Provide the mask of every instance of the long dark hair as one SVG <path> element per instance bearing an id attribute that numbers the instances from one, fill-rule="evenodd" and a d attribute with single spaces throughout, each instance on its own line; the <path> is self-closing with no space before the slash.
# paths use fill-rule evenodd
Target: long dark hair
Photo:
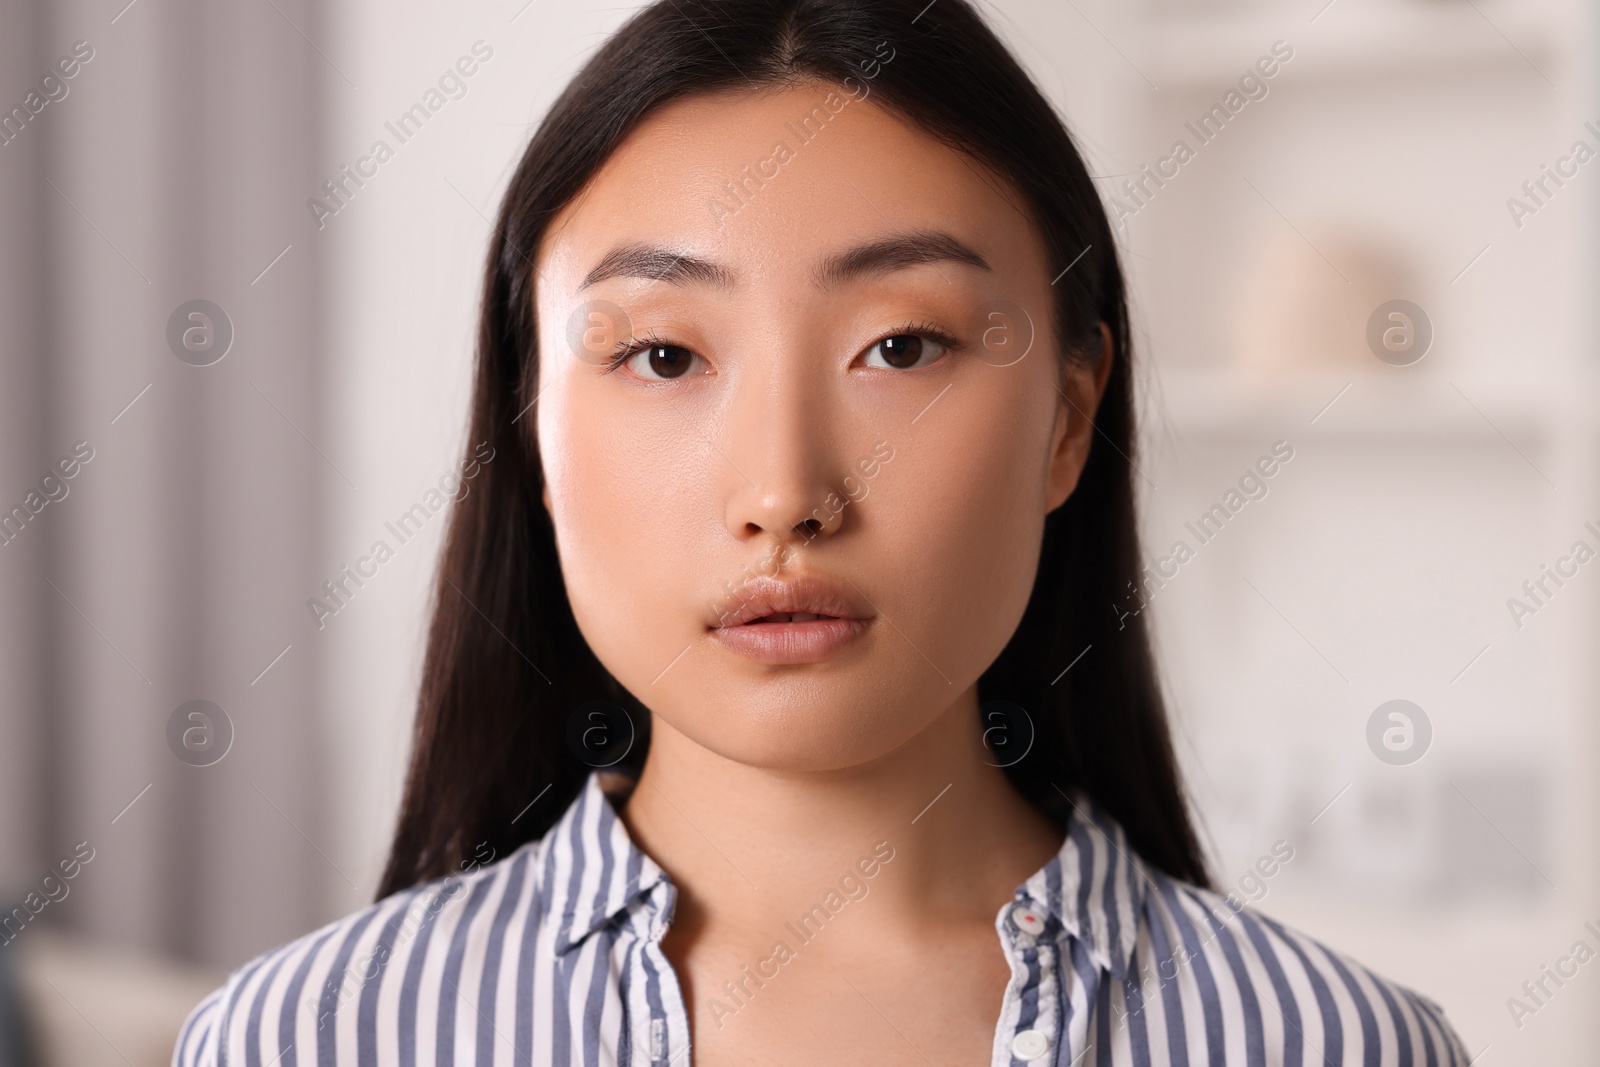
<path id="1" fill-rule="evenodd" d="M 554 104 L 522 157 L 499 211 L 486 269 L 468 450 L 481 457 L 485 441 L 495 450 L 451 515 L 437 581 L 407 782 L 380 897 L 456 870 L 469 856 L 502 855 L 548 831 L 593 769 L 567 741 L 573 711 L 597 699 L 622 706 L 640 730 L 623 768 L 637 770 L 648 745 L 649 712 L 607 672 L 580 634 L 565 593 L 551 522 L 542 505 L 542 476 L 533 424 L 537 359 L 533 264 L 550 218 L 576 195 L 641 119 L 670 101 L 709 90 L 773 88 L 812 78 L 851 89 L 871 73 L 871 97 L 925 132 L 1003 174 L 1022 193 L 1047 246 L 1055 297 L 1055 339 L 1065 354 L 1107 324 L 1114 355 L 1088 461 L 1073 496 L 1047 517 L 1036 584 L 1016 634 L 979 681 L 980 702 L 1007 701 L 1024 708 L 1036 734 L 1027 756 L 1005 768 L 1012 782 L 1039 810 L 1064 823 L 1072 790 L 1082 790 L 1121 824 L 1141 857 L 1181 879 L 1209 884 L 1172 750 L 1143 615 L 1118 609 L 1141 571 L 1133 489 L 1134 432 L 1130 341 L 1124 282 L 1106 212 L 1063 123 L 1014 58 L 966 0 L 659 0 L 636 13 L 589 60 Z M 887 41 L 894 61 L 870 65 Z"/>

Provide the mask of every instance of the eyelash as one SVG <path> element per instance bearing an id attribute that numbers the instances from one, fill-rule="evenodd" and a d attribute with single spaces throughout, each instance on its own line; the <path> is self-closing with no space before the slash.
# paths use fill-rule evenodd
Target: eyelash
<path id="1" fill-rule="evenodd" d="M 615 347 L 605 369 L 605 373 L 611 373 L 634 355 L 654 347 L 671 345 L 671 342 L 652 332 L 640 338 L 619 342 Z"/>
<path id="2" fill-rule="evenodd" d="M 892 337 L 915 336 L 938 343 L 951 353 L 961 350 L 962 346 L 958 338 L 931 321 L 924 320 L 905 324 L 883 334 L 866 347 L 863 352 L 869 351 L 883 341 Z M 640 338 L 619 342 L 613 351 L 603 373 L 612 373 L 635 355 L 658 346 L 686 347 L 675 345 L 658 334 L 651 332 Z"/>

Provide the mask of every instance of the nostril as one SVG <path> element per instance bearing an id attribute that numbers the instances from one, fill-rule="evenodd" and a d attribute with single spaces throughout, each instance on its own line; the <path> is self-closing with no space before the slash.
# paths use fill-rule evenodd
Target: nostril
<path id="1" fill-rule="evenodd" d="M 823 525 L 821 521 L 815 518 L 809 518 L 798 524 L 797 528 L 812 537 L 821 532 Z"/>

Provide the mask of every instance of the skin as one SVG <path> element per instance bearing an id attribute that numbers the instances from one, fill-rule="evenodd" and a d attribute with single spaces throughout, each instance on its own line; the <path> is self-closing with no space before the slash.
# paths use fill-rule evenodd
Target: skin
<path id="1" fill-rule="evenodd" d="M 1109 342 L 1095 361 L 1062 361 L 1050 333 L 1050 274 L 1042 242 L 1018 195 L 998 176 L 912 127 L 857 90 L 809 82 L 793 88 L 696 96 L 660 109 L 628 137 L 582 194 L 555 218 L 537 257 L 541 360 L 535 427 L 567 590 L 581 631 L 603 664 L 653 711 L 653 736 L 644 772 L 621 814 L 634 841 L 665 868 L 679 889 L 674 922 L 663 943 L 690 1009 L 696 1064 L 988 1063 L 1009 970 L 994 927 L 998 908 L 1061 847 L 1061 831 L 1014 791 L 981 744 L 976 681 L 1013 635 L 1032 591 L 1045 517 L 1074 491 L 1092 440 L 1091 422 L 1111 363 Z M 760 571 L 824 572 L 850 581 L 877 612 L 862 638 L 824 662 L 771 666 L 733 653 L 710 636 L 711 604 Z M 869 242 L 941 231 L 980 254 L 988 269 L 945 258 L 817 286 L 813 272 L 824 258 Z M 718 264 L 727 282 L 615 276 L 584 288 L 585 278 L 614 248 L 648 244 Z M 608 372 L 601 347 L 576 351 L 568 336 L 574 316 L 606 342 L 645 337 L 671 345 L 682 376 L 653 381 L 647 352 Z M 894 850 L 811 942 L 801 943 L 785 925 L 807 912 L 876 846 Z M 947 350 L 926 343 L 920 364 L 895 368 L 877 343 L 913 324 L 934 324 L 959 342 Z M 735 1000 L 722 986 L 768 958 L 780 939 L 795 953 L 751 996 Z M 792 152 L 742 204 L 723 185 L 772 155 L 780 139 Z M 1026 355 L 984 313 L 1005 300 L 1005 328 L 1038 334 Z M 816 106 L 829 120 L 809 144 L 787 127 Z"/>

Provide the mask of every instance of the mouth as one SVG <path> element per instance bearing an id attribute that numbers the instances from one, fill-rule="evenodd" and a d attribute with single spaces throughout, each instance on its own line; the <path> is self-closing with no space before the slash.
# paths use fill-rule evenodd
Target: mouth
<path id="1" fill-rule="evenodd" d="M 821 619 L 833 619 L 838 617 L 824 614 L 801 612 L 778 612 L 750 620 L 743 625 L 753 625 L 775 623 L 787 623 L 811 621 Z"/>
<path id="2" fill-rule="evenodd" d="M 714 638 L 726 648 L 748 658 L 768 664 L 817 663 L 837 655 L 860 639 L 869 630 L 875 614 L 851 583 L 812 572 L 786 581 L 763 575 L 751 580 L 741 591 L 731 610 L 724 611 L 707 627 Z"/>

